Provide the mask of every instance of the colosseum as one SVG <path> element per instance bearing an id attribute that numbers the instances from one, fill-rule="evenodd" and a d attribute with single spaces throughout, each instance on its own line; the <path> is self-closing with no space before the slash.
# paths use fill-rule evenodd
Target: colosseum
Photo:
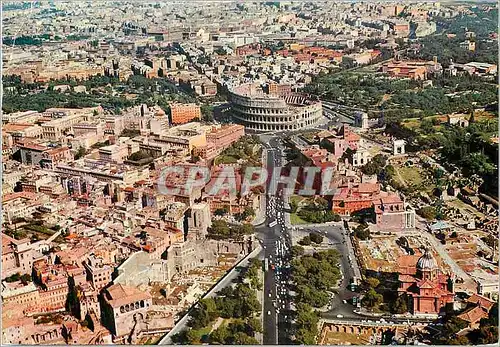
<path id="1" fill-rule="evenodd" d="M 253 84 L 244 84 L 235 88 L 229 92 L 233 118 L 235 122 L 244 125 L 247 130 L 258 132 L 279 131 L 290 131 L 297 130 L 314 125 L 322 116 L 322 107 L 321 103 L 318 99 L 302 94 L 294 93 L 281 87 L 278 91 L 275 85 L 263 87 Z"/>

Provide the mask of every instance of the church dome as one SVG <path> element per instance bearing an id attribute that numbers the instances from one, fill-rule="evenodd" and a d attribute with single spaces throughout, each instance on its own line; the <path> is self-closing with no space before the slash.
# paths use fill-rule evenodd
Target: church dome
<path id="1" fill-rule="evenodd" d="M 418 260 L 416 266 L 417 270 L 433 270 L 437 268 L 437 263 L 436 261 L 428 249 L 425 249 L 424 253 Z"/>

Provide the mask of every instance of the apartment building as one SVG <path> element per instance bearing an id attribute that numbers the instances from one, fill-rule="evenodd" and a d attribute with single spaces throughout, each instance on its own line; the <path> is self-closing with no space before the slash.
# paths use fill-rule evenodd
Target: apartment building
<path id="1" fill-rule="evenodd" d="M 2 234 L 2 278 L 7 277 L 18 272 L 22 274 L 31 274 L 33 261 L 37 253 L 33 249 L 30 240 L 26 238 L 26 239 L 17 240 L 7 235 Z"/>
<path id="2" fill-rule="evenodd" d="M 218 153 L 231 146 L 235 142 L 245 135 L 245 127 L 242 125 L 231 124 L 233 125 L 224 125 L 216 127 L 214 126 L 206 135 L 207 143 L 211 143 L 214 144 Z"/>
<path id="3" fill-rule="evenodd" d="M 72 127 L 74 125 L 79 123 L 84 120 L 84 115 L 80 114 L 73 114 L 60 118 L 52 120 L 42 124 L 43 139 L 53 141 L 61 140 Z"/>
<path id="4" fill-rule="evenodd" d="M 171 114 L 171 123 L 176 125 L 183 124 L 190 122 L 194 120 L 201 120 L 201 113 L 200 106 L 191 102 L 190 104 L 170 104 Z"/>
<path id="5" fill-rule="evenodd" d="M 99 257 L 94 254 L 91 254 L 84 263 L 84 266 L 87 271 L 87 278 L 95 289 L 99 290 L 105 286 L 112 281 L 112 274 L 114 270 L 114 267 L 105 263 L 103 258 Z"/>

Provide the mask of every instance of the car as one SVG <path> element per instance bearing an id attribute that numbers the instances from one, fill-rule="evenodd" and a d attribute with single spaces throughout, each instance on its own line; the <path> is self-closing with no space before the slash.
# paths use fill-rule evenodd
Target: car
<path id="1" fill-rule="evenodd" d="M 270 293 L 269 292 L 268 297 L 272 297 L 272 294 Z"/>
<path id="2" fill-rule="evenodd" d="M 343 315 L 339 314 L 335 316 L 337 317 L 335 318 L 343 318 Z"/>
<path id="3" fill-rule="evenodd" d="M 271 315 L 271 311 L 268 311 L 267 314 L 270 315 Z"/>
<path id="4" fill-rule="evenodd" d="M 345 300 L 342 301 L 344 302 L 342 303 L 347 304 L 347 301 Z"/>

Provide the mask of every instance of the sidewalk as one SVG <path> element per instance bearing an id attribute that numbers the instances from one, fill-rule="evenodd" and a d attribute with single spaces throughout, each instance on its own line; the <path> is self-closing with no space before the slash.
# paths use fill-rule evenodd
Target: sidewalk
<path id="1" fill-rule="evenodd" d="M 261 310 L 260 317 L 262 328 L 264 325 L 264 315 L 265 317 L 264 310 L 264 293 L 265 295 L 264 288 L 264 275 L 265 275 L 264 271 L 260 270 L 259 273 L 262 283 L 262 289 L 257 292 L 257 297 L 261 305 Z M 261 345 L 263 344 L 263 333 L 255 333 L 255 336 Z"/>
<path id="2" fill-rule="evenodd" d="M 362 309 L 357 310 L 353 310 L 354 313 L 363 316 L 368 317 L 388 319 L 398 319 L 402 320 L 407 319 L 423 321 L 424 322 L 433 321 L 439 317 L 435 314 L 422 315 L 416 316 L 408 313 L 404 314 L 397 314 L 377 313 L 369 312 Z"/>
<path id="3" fill-rule="evenodd" d="M 254 219 L 251 224 L 255 226 L 255 225 L 259 225 L 265 222 L 266 218 L 266 194 L 261 194 L 260 198 L 260 202 L 259 211 L 256 212 L 256 215 Z M 266 146 L 263 146 L 262 155 L 262 161 L 264 169 L 266 167 L 267 159 L 267 151 L 265 147 Z"/>

